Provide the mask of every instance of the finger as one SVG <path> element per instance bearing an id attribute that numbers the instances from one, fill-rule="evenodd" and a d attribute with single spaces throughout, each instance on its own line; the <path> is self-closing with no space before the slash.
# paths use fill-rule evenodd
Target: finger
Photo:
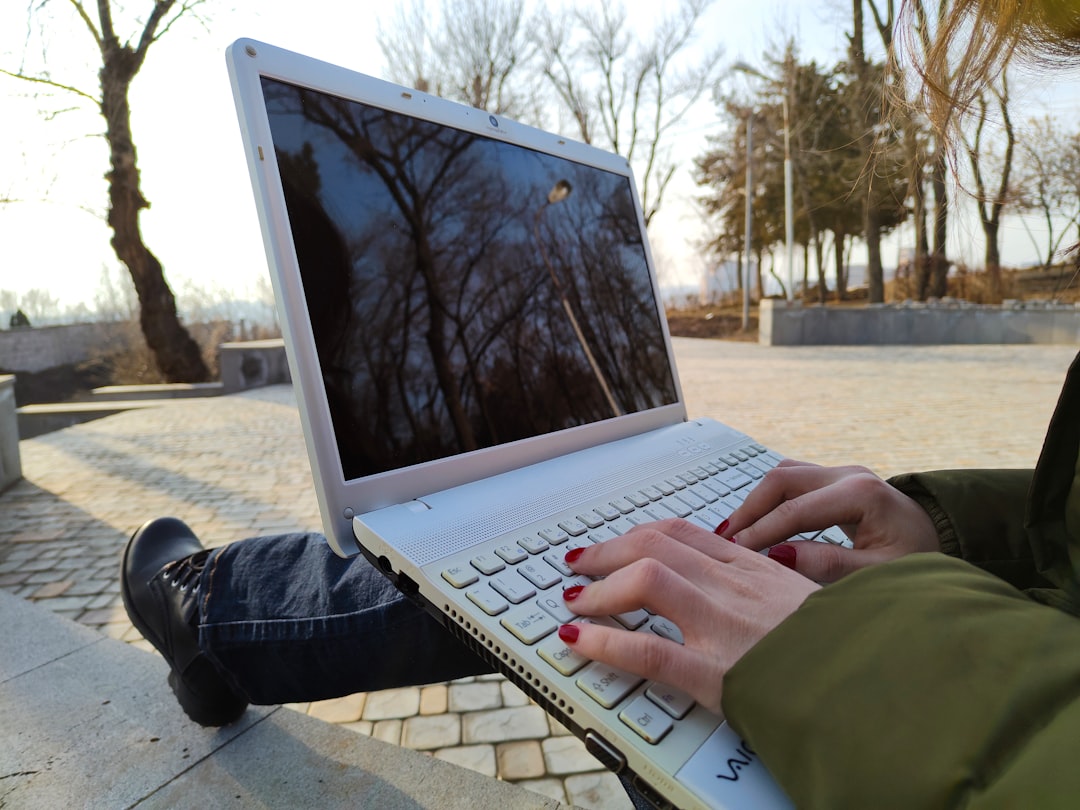
<path id="1" fill-rule="evenodd" d="M 786 501 L 814 490 L 822 488 L 859 472 L 863 468 L 845 467 L 825 467 L 786 459 L 768 473 L 748 495 L 743 503 L 728 519 L 728 536 L 740 532 Z"/>
<path id="2" fill-rule="evenodd" d="M 606 576 L 636 561 L 648 558 L 659 560 L 684 576 L 696 579 L 700 576 L 701 567 L 705 558 L 730 563 L 740 554 L 732 544 L 723 541 L 707 530 L 682 520 L 671 520 L 640 526 L 620 537 L 570 552 L 565 559 L 575 572 L 592 576 Z"/>
<path id="3" fill-rule="evenodd" d="M 877 484 L 881 481 L 870 472 L 859 468 L 821 468 L 815 471 L 804 467 L 773 471 L 779 473 L 759 498 L 754 497 L 768 478 L 749 496 L 742 510 L 738 510 L 729 520 L 729 533 L 740 545 L 759 550 L 808 531 L 820 531 L 835 525 L 858 524 L 863 516 L 866 505 L 863 480 Z"/>
<path id="4" fill-rule="evenodd" d="M 646 679 L 666 684 L 686 692 L 711 711 L 720 712 L 720 686 L 723 675 L 723 667 L 695 650 L 650 633 L 632 632 L 596 624 L 575 622 L 560 628 L 559 635 L 575 653 Z"/>
<path id="5" fill-rule="evenodd" d="M 680 626 L 684 633 L 691 632 L 694 628 L 687 626 L 680 619 L 686 605 L 695 603 L 703 597 L 701 585 L 727 582 L 731 575 L 724 571 L 725 564 L 706 557 L 691 549 L 686 549 L 693 558 L 690 565 L 683 565 L 681 561 L 660 560 L 650 557 L 638 558 L 620 566 L 604 578 L 581 588 L 566 589 L 563 595 L 569 608 L 580 615 L 591 616 L 603 616 L 629 613 L 643 608 L 666 616 Z M 680 570 L 693 572 L 690 577 Z"/>
<path id="6" fill-rule="evenodd" d="M 895 552 L 886 547 L 862 549 L 850 549 L 822 542 L 806 541 L 795 541 L 775 545 L 769 548 L 768 557 L 819 583 L 834 582 L 857 570 L 886 561 L 895 557 Z"/>

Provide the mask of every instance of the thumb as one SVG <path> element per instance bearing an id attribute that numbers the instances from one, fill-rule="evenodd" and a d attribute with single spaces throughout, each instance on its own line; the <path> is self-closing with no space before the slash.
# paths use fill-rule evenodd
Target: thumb
<path id="1" fill-rule="evenodd" d="M 881 549 L 851 549 L 823 542 L 805 541 L 795 541 L 771 546 L 766 555 L 771 559 L 794 570 L 812 580 L 821 583 L 833 582 L 859 569 L 890 559 L 892 555 L 881 553 Z"/>

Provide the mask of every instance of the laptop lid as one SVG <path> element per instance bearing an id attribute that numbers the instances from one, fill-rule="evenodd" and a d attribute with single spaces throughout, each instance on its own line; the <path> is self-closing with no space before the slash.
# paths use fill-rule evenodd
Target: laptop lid
<path id="1" fill-rule="evenodd" d="M 227 55 L 273 281 L 327 535 L 339 554 L 358 551 L 350 523 L 354 516 L 565 454 L 683 421 L 686 416 L 633 176 L 626 159 L 525 125 L 250 40 L 239 40 Z"/>

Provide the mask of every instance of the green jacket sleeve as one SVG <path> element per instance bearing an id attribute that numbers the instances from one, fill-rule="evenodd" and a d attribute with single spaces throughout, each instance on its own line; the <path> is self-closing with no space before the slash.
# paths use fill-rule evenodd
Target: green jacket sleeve
<path id="1" fill-rule="evenodd" d="M 724 710 L 731 724 L 760 756 L 800 808 L 931 807 L 1075 807 L 1080 791 L 1080 769 L 1075 766 L 1075 746 L 1080 734 L 1080 623 L 1073 616 L 1035 602 L 995 576 L 941 554 L 918 554 L 860 571 L 812 595 L 803 606 L 743 657 L 724 679 Z"/>
<path id="2" fill-rule="evenodd" d="M 1053 585 L 1039 572 L 1025 519 L 1034 470 L 945 470 L 902 475 L 890 479 L 889 483 L 915 500 L 925 509 L 935 524 L 943 553 L 961 558 L 998 576 L 1018 588 L 1045 588 Z"/>

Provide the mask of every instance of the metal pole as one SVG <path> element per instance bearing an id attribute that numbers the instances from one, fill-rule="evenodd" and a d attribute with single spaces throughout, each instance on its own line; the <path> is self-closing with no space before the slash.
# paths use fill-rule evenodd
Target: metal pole
<path id="1" fill-rule="evenodd" d="M 790 142 L 790 129 L 788 115 L 788 100 L 786 94 L 783 99 L 784 135 L 785 154 L 784 165 L 785 200 L 785 229 L 787 274 L 788 278 L 787 295 L 788 302 L 793 301 L 794 283 L 794 239 L 793 216 L 793 184 Z"/>
<path id="2" fill-rule="evenodd" d="M 752 112 L 748 112 L 746 120 L 746 172 L 745 195 L 744 271 L 742 321 L 742 330 L 745 332 L 749 330 L 750 289 L 750 263 L 752 243 L 751 233 L 752 229 L 752 189 L 753 183 L 752 160 Z"/>

